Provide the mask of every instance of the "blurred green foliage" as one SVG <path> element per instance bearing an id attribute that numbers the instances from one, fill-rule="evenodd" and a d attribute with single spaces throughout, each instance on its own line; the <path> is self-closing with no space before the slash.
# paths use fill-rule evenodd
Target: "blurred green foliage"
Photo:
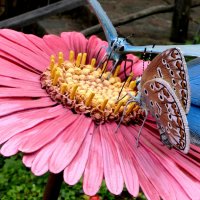
<path id="1" fill-rule="evenodd" d="M 42 199 L 44 189 L 48 178 L 48 173 L 43 176 L 39 177 L 34 176 L 29 169 L 24 166 L 21 160 L 23 156 L 17 155 L 10 158 L 6 158 L 0 157 L 0 200 L 38 200 Z M 59 200 L 87 200 L 90 198 L 84 194 L 82 189 L 82 185 L 81 181 L 74 186 L 69 186 L 63 182 L 61 190 Z M 128 192 L 125 189 L 120 196 L 115 196 L 110 193 L 107 189 L 105 183 L 103 183 L 101 188 L 99 194 L 102 200 L 133 200 L 134 198 L 130 196 Z M 143 193 L 136 199 L 139 200 L 145 200 Z"/>

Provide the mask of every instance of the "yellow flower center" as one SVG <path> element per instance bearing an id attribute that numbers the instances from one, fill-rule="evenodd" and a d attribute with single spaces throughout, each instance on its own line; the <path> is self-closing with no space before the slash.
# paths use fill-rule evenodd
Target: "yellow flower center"
<path id="1" fill-rule="evenodd" d="M 58 102 L 69 108 L 75 113 L 83 113 L 92 118 L 96 123 L 103 123 L 107 121 L 119 121 L 122 116 L 124 116 L 123 123 L 127 123 L 133 121 L 141 115 L 142 111 L 138 105 L 134 101 L 126 106 L 126 104 L 130 97 L 128 93 L 134 96 L 136 95 L 136 81 L 132 81 L 133 73 L 130 74 L 126 81 L 123 82 L 118 75 L 120 68 L 120 64 L 112 75 L 110 71 L 106 70 L 107 65 L 105 62 L 101 70 L 100 68 L 96 69 L 95 66 L 96 62 L 95 58 L 91 59 L 90 64 L 86 64 L 87 54 L 85 53 L 79 53 L 76 58 L 74 57 L 75 53 L 71 50 L 70 52 L 68 60 L 64 60 L 63 52 L 59 52 L 57 62 L 52 54 L 50 58 L 50 64 L 46 71 L 42 74 L 41 79 L 42 88 L 44 88 L 53 100 Z"/>

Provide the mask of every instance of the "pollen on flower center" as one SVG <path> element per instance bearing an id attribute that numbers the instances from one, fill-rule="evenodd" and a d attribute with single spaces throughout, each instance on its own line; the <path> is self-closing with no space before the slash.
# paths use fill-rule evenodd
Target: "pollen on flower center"
<path id="1" fill-rule="evenodd" d="M 68 60 L 64 60 L 63 52 L 59 52 L 57 62 L 53 54 L 50 58 L 50 64 L 46 71 L 41 75 L 41 82 L 42 88 L 44 88 L 53 100 L 58 102 L 70 109 L 75 113 L 83 113 L 92 118 L 96 123 L 103 123 L 107 121 L 119 121 L 123 114 L 123 123 L 135 122 L 135 119 L 140 118 L 143 113 L 142 109 L 134 102 L 131 103 L 126 106 L 126 104 L 130 97 L 127 93 L 128 92 L 134 96 L 136 95 L 135 87 L 137 82 L 131 80 L 133 75 L 131 73 L 124 83 L 118 76 L 120 68 L 120 64 L 113 74 L 105 69 L 107 65 L 105 62 L 102 69 L 98 68 L 98 69 L 95 68 L 96 60 L 95 58 L 91 59 L 90 63 L 86 65 L 87 53 L 79 53 L 75 60 L 75 55 L 74 51 L 70 51 Z"/>

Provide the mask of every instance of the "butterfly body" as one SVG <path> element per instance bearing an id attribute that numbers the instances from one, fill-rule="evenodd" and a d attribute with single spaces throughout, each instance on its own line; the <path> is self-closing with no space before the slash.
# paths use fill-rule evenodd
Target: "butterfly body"
<path id="1" fill-rule="evenodd" d="M 125 42 L 124 38 L 114 38 L 109 44 L 108 48 L 106 50 L 107 57 L 109 57 L 109 59 L 115 61 L 117 64 L 116 65 L 120 62 L 126 59 L 126 53 L 122 50 L 124 50 L 124 46 Z"/>
<path id="2" fill-rule="evenodd" d="M 189 80 L 184 58 L 181 53 L 179 49 L 174 48 L 165 51 L 154 59 L 144 72 L 142 76 L 139 80 L 138 90 L 138 94 L 134 100 L 140 103 L 141 107 L 148 110 L 155 118 L 160 135 L 161 140 L 167 147 L 172 148 L 173 146 L 185 153 L 189 152 L 190 140 L 190 136 L 188 124 L 186 114 L 189 110 L 190 106 L 190 93 Z M 174 88 L 172 80 L 174 76 L 179 83 Z M 182 76 L 178 76 L 179 73 Z M 184 82 L 184 84 L 180 83 Z"/>

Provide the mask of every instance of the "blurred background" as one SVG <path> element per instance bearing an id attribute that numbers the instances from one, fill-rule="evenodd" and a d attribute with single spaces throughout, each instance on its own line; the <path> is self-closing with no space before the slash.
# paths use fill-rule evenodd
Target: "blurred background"
<path id="1" fill-rule="evenodd" d="M 110 19 L 118 25 L 116 28 L 119 34 L 124 37 L 128 37 L 134 45 L 183 43 L 200 43 L 200 0 L 148 0 L 99 0 Z M 55 0 L 42 0 L 38 1 L 24 0 L 0 0 L 0 28 L 10 28 L 27 33 L 31 33 L 41 37 L 46 34 L 54 34 L 58 35 L 62 32 L 67 31 L 83 31 L 88 36 L 92 34 L 96 34 L 100 37 L 104 39 L 104 35 L 102 31 L 95 31 L 93 26 L 98 24 L 98 20 L 88 5 L 85 0 L 65 0 L 61 1 Z M 33 176 L 29 169 L 24 167 L 21 160 L 22 155 L 18 155 L 11 158 L 6 158 L 0 157 L 0 200 L 35 200 L 42 199 L 43 191 L 47 180 L 48 174 L 41 177 L 37 177 Z M 64 200 L 79 199 L 86 200 L 90 198 L 83 193 L 81 181 L 76 186 L 70 187 L 63 183 L 60 198 Z M 133 199 L 124 188 L 124 190 L 121 196 L 114 196 L 107 191 L 104 182 L 99 194 L 101 199 L 108 200 L 116 199 L 121 200 L 128 200 Z M 142 200 L 146 199 L 142 193 L 137 199 Z M 89 31 L 88 27 L 93 27 Z M 128 36 L 133 35 L 132 38 Z"/>

